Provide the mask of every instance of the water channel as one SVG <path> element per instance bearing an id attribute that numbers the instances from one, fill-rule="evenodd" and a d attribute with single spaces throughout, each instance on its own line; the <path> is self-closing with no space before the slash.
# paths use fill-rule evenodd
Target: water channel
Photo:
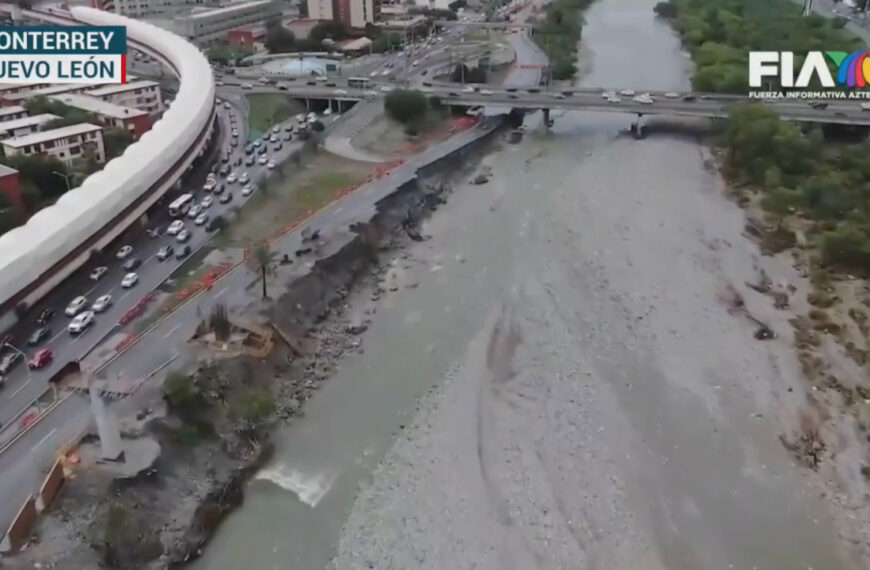
<path id="1" fill-rule="evenodd" d="M 631 117 L 584 113 L 556 114 L 552 133 L 531 132 L 520 146 L 505 145 L 487 159 L 495 174 L 489 185 L 463 187 L 427 225 L 432 240 L 413 246 L 408 272 L 420 286 L 387 295 L 364 339 L 365 353 L 347 356 L 337 374 L 307 404 L 305 416 L 277 433 L 275 460 L 250 483 L 244 505 L 226 521 L 194 570 L 321 570 L 332 559 L 355 498 L 404 425 L 412 424 L 419 397 L 467 371 L 466 358 L 500 314 L 514 313 L 522 335 L 530 383 L 525 394 L 536 411 L 527 431 L 537 433 L 538 454 L 564 481 L 551 483 L 571 525 L 583 518 L 587 539 L 566 540 L 562 559 L 556 530 L 548 562 L 536 557 L 540 568 L 604 568 L 615 561 L 636 568 L 836 569 L 841 566 L 825 512 L 777 442 L 773 426 L 750 422 L 762 399 L 730 375 L 765 374 L 754 368 L 771 359 L 726 318 L 710 317 L 706 264 L 723 263 L 726 270 L 740 270 L 728 253 L 712 261 L 699 250 L 665 234 L 671 222 L 685 232 L 708 232 L 739 236 L 740 214 L 724 202 L 718 207 L 713 176 L 702 167 L 694 141 L 659 137 L 637 142 L 621 135 Z M 653 0 L 602 0 L 587 11 L 583 53 L 584 85 L 659 90 L 688 88 L 687 61 L 670 29 L 652 17 Z M 457 544 L 458 558 L 409 562 L 398 553 L 391 565 L 376 563 L 377 568 L 473 568 Z M 577 421 L 585 447 L 573 466 L 558 430 Z M 407 505 L 447 512 L 451 499 L 424 499 L 396 481 L 396 494 L 408 492 Z M 428 530 L 430 545 L 462 526 L 443 513 Z M 575 374 L 577 382 L 600 377 L 600 385 L 572 397 L 558 393 Z M 415 463 L 439 461 L 432 450 L 419 450 Z M 481 562 L 476 568 L 505 568 L 509 566 Z M 376 511 L 372 523 L 388 515 Z M 435 415 L 429 427 L 439 429 Z"/>

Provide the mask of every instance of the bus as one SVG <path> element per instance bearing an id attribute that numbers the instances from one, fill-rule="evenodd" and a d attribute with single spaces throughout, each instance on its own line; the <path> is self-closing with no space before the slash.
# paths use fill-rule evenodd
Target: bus
<path id="1" fill-rule="evenodd" d="M 175 217 L 181 217 L 187 214 L 194 201 L 194 195 L 191 193 L 187 193 L 182 195 L 170 204 L 169 211 L 170 216 Z"/>
<path id="2" fill-rule="evenodd" d="M 351 88 L 366 89 L 371 86 L 371 82 L 368 78 L 352 77 L 347 80 L 347 85 Z"/>

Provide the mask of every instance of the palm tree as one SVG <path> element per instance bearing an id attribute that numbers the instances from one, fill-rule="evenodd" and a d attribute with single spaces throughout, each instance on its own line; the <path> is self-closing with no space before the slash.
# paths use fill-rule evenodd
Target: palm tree
<path id="1" fill-rule="evenodd" d="M 251 250 L 248 262 L 251 268 L 255 271 L 260 272 L 262 281 L 262 293 L 263 299 L 267 299 L 267 276 L 273 272 L 273 266 L 275 255 L 270 249 L 267 244 L 259 244 Z"/>

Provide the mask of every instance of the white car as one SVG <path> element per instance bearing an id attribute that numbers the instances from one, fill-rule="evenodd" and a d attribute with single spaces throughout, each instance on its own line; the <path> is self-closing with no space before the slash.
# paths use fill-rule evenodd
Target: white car
<path id="1" fill-rule="evenodd" d="M 276 134 L 280 133 L 280 126 L 274 126 L 272 129 L 272 133 L 278 135 Z"/>
<path id="2" fill-rule="evenodd" d="M 269 142 L 274 143 L 278 142 L 278 138 L 274 135 L 273 135 L 269 137 Z"/>
<path id="3" fill-rule="evenodd" d="M 210 192 L 215 188 L 216 184 L 216 180 L 212 179 L 208 179 L 206 183 L 205 183 L 203 187 L 203 191 L 208 192 Z"/>
<path id="4" fill-rule="evenodd" d="M 210 196 L 205 196 L 200 203 L 201 208 L 206 209 L 210 207 L 213 203 L 213 198 Z"/>
<path id="5" fill-rule="evenodd" d="M 272 160 L 270 160 L 269 162 L 268 160 L 267 167 L 269 169 L 273 169 L 276 167 L 276 163 Z"/>
<path id="6" fill-rule="evenodd" d="M 198 226 L 201 226 L 207 223 L 209 219 L 209 217 L 207 213 L 202 213 L 195 219 L 194 223 Z"/>
<path id="7" fill-rule="evenodd" d="M 242 196 L 248 196 L 252 194 L 253 191 L 253 187 L 250 183 L 243 188 L 241 192 Z"/>
<path id="8" fill-rule="evenodd" d="M 306 117 L 306 115 L 302 113 L 298 114 L 294 117 L 294 118 L 297 123 L 301 123 L 305 121 Z"/>
<path id="9" fill-rule="evenodd" d="M 637 96 L 633 98 L 633 101 L 640 104 L 644 104 L 648 105 L 653 103 L 653 99 L 651 97 L 647 96 Z"/>
<path id="10" fill-rule="evenodd" d="M 93 311 L 84 311 L 76 316 L 68 325 L 68 332 L 72 334 L 78 334 L 82 332 L 94 322 L 95 314 Z"/>
<path id="11" fill-rule="evenodd" d="M 190 238 L 191 236 L 190 232 L 186 229 L 184 229 L 176 236 L 176 240 L 181 243 L 187 242 Z M 231 196 L 231 194 L 226 194 L 227 196 Z"/>
<path id="12" fill-rule="evenodd" d="M 194 204 L 189 208 L 187 216 L 191 219 L 195 219 L 201 212 L 201 207 L 198 205 Z"/>
<path id="13" fill-rule="evenodd" d="M 475 88 L 472 86 L 467 86 L 469 87 L 465 87 L 462 91 L 465 93 L 471 93 L 475 92 Z"/>
<path id="14" fill-rule="evenodd" d="M 133 248 L 129 245 L 125 245 L 120 248 L 116 254 L 116 258 L 120 260 L 126 259 L 128 257 L 132 254 Z"/>
<path id="15" fill-rule="evenodd" d="M 228 183 L 234 183 L 237 181 L 238 175 L 234 172 L 233 172 L 228 175 L 227 180 Z"/>
<path id="16" fill-rule="evenodd" d="M 112 303 L 112 296 L 108 293 L 97 298 L 91 307 L 91 311 L 98 313 L 106 310 Z"/>
<path id="17" fill-rule="evenodd" d="M 567 97 L 562 93 L 553 93 L 552 96 L 553 98 L 558 99 L 564 99 Z"/>
<path id="18" fill-rule="evenodd" d="M 621 91 L 620 90 L 620 94 L 627 97 L 631 97 L 635 95 L 635 91 L 631 89 L 625 89 Z"/>
<path id="19" fill-rule="evenodd" d="M 243 172 L 239 177 L 239 183 L 242 184 L 247 184 L 249 181 L 249 176 L 247 172 Z"/>
<path id="20" fill-rule="evenodd" d="M 674 99 L 680 97 L 680 94 L 672 91 L 670 92 L 665 93 L 665 97 Z"/>
<path id="21" fill-rule="evenodd" d="M 606 91 L 602 93 L 602 98 L 606 100 L 610 100 L 616 96 L 616 93 L 613 91 Z"/>
<path id="22" fill-rule="evenodd" d="M 138 281 L 138 274 L 134 272 L 130 272 L 132 273 L 127 273 L 124 277 L 121 282 L 121 287 L 125 288 L 129 288 L 134 286 Z"/>
<path id="23" fill-rule="evenodd" d="M 241 84 L 241 88 L 244 89 L 248 90 L 252 89 L 252 85 L 249 83 L 246 82 Z"/>
<path id="24" fill-rule="evenodd" d="M 103 277 L 107 273 L 108 269 L 106 266 L 100 266 L 93 269 L 89 276 L 92 281 L 97 281 Z"/>
<path id="25" fill-rule="evenodd" d="M 228 102 L 224 102 L 223 104 L 226 109 L 230 109 L 231 108 L 231 104 Z"/>
<path id="26" fill-rule="evenodd" d="M 347 91 L 343 89 L 336 89 L 334 93 L 338 95 L 346 95 L 347 93 Z M 389 89 L 392 90 L 392 88 Z"/>
<path id="27" fill-rule="evenodd" d="M 267 164 L 269 160 L 267 156 L 265 155 L 263 155 L 258 158 L 258 164 L 262 165 L 266 165 Z"/>
<path id="28" fill-rule="evenodd" d="M 493 94 L 494 93 L 490 90 L 484 89 L 480 91 L 480 94 L 483 95 L 488 96 Z"/>
<path id="29" fill-rule="evenodd" d="M 80 313 L 84 309 L 88 302 L 86 297 L 80 296 L 72 300 L 68 305 L 65 310 L 65 314 L 70 317 L 73 317 Z"/>
<path id="30" fill-rule="evenodd" d="M 167 229 L 167 234 L 171 236 L 177 235 L 181 231 L 184 229 L 184 222 L 181 220 L 176 220 L 171 223 Z"/>
<path id="31" fill-rule="evenodd" d="M 231 134 L 231 136 L 235 137 L 239 136 L 237 135 L 239 134 L 237 129 L 232 129 Z"/>
<path id="32" fill-rule="evenodd" d="M 380 91 L 387 93 L 392 91 L 394 87 L 385 85 L 380 87 Z"/>
<path id="33" fill-rule="evenodd" d="M 861 106 L 861 110 L 864 111 L 870 111 L 870 103 L 862 103 Z"/>
<path id="34" fill-rule="evenodd" d="M 611 103 L 621 103 L 622 101 L 622 99 L 618 97 L 614 96 L 607 99 L 608 102 Z"/>

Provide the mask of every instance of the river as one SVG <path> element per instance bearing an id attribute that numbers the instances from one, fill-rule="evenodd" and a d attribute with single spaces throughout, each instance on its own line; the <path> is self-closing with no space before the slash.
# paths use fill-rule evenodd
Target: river
<path id="1" fill-rule="evenodd" d="M 753 248 L 741 238 L 742 213 L 724 198 L 692 139 L 657 136 L 639 142 L 621 135 L 631 117 L 585 113 L 556 114 L 552 131 L 533 130 L 521 145 L 504 145 L 485 160 L 495 174 L 487 185 L 461 187 L 425 227 L 432 240 L 409 247 L 410 259 L 396 261 L 406 281 L 420 284 L 386 295 L 364 339 L 365 352 L 346 357 L 336 375 L 306 405 L 306 416 L 279 431 L 275 460 L 250 483 L 244 505 L 226 521 L 202 558 L 192 566 L 197 570 L 297 569 L 350 568 L 606 569 L 845 569 L 826 508 L 778 442 L 773 396 L 789 386 L 801 398 L 799 371 L 787 347 L 753 341 L 750 329 L 717 304 L 717 292 L 726 282 L 751 280 Z M 688 89 L 686 60 L 672 31 L 651 16 L 655 0 L 602 0 L 587 11 L 582 85 L 657 90 Z"/>

